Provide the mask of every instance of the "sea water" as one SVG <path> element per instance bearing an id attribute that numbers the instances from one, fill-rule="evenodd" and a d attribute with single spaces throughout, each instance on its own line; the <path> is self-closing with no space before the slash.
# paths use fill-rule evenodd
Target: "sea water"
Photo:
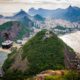
<path id="1" fill-rule="evenodd" d="M 0 68 L 1 68 L 4 62 L 7 58 L 8 53 L 6 52 L 0 51 Z"/>

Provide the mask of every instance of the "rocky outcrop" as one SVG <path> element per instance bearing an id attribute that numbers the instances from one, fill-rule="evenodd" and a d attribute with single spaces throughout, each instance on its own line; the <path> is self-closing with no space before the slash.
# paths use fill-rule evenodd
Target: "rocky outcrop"
<path id="1" fill-rule="evenodd" d="M 10 38 L 11 40 L 15 38 L 16 38 L 17 35 L 20 29 L 20 27 L 18 23 L 16 22 L 12 22 L 12 26 L 8 29 L 5 29 L 0 32 L 1 37 L 5 38 L 3 37 L 5 37 L 4 35 L 6 32 L 9 36 L 9 40 Z"/>
<path id="2" fill-rule="evenodd" d="M 18 52 L 16 53 L 14 61 L 9 69 L 12 70 L 18 70 L 22 72 L 26 71 L 28 68 L 28 63 L 29 65 L 27 58 L 22 59 L 22 54 L 23 52 L 21 48 L 20 48 Z"/>

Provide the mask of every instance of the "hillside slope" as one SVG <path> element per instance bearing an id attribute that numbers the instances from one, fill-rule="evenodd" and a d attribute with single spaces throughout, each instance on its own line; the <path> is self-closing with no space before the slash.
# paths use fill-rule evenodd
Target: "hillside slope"
<path id="1" fill-rule="evenodd" d="M 25 78 L 26 75 L 27 77 L 40 73 L 42 71 L 50 69 L 63 69 L 65 68 L 64 63 L 64 51 L 66 44 L 65 46 L 65 42 L 64 44 L 63 41 L 58 38 L 54 33 L 46 31 L 47 30 L 43 30 L 38 33 L 30 40 L 21 48 L 17 51 L 16 50 L 11 53 L 8 57 L 8 58 L 5 62 L 3 66 L 3 69 L 5 73 L 3 78 L 5 79 L 3 80 L 7 79 L 9 80 L 13 79 L 11 80 L 16 80 L 20 78 L 23 78 L 21 79 Z M 70 49 L 69 51 L 72 51 L 69 47 L 68 49 Z"/>
<path id="2" fill-rule="evenodd" d="M 22 24 L 21 22 L 17 21 L 10 21 L 5 23 L 1 25 L 0 26 L 0 45 L 1 43 L 1 42 L 5 40 L 5 36 L 4 36 L 6 32 L 9 36 L 10 41 L 11 40 L 22 39 L 22 37 L 23 37 L 29 34 L 31 28 L 28 26 Z"/>
<path id="3" fill-rule="evenodd" d="M 45 19 L 45 18 L 37 14 L 37 15 L 34 16 L 34 19 L 40 21 L 44 21 Z"/>

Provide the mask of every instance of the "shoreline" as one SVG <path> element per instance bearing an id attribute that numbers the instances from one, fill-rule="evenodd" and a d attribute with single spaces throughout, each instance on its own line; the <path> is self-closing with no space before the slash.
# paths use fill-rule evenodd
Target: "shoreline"
<path id="1" fill-rule="evenodd" d="M 9 53 L 10 55 L 11 51 L 10 49 L 2 49 L 2 47 L 0 47 L 0 61 L 1 59 L 0 64 L 0 77 L 2 77 L 4 72 L 3 71 L 2 65 L 3 65 L 8 56 Z"/>
<path id="2" fill-rule="evenodd" d="M 0 51 L 3 52 L 7 53 L 11 53 L 11 50 L 9 49 L 2 49 L 2 47 L 0 47 Z"/>

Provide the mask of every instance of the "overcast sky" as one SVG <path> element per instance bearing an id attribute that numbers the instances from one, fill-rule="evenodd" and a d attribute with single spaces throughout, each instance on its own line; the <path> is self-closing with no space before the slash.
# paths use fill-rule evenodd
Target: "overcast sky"
<path id="1" fill-rule="evenodd" d="M 0 0 L 0 14 L 4 14 L 3 13 L 7 15 L 7 14 L 11 13 L 9 14 L 17 12 L 21 9 L 25 9 L 23 10 L 28 11 L 28 9 L 32 7 L 37 8 L 43 8 L 52 9 L 61 8 L 65 8 L 69 6 L 69 5 L 76 6 L 80 7 L 80 0 Z"/>

